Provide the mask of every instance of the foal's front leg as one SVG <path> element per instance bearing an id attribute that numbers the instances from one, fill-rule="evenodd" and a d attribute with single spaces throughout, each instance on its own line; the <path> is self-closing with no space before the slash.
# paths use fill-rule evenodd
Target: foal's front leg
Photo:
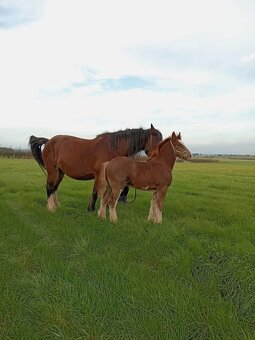
<path id="1" fill-rule="evenodd" d="M 155 210 L 155 214 L 154 221 L 156 223 L 162 223 L 162 214 L 163 206 L 164 202 L 168 187 L 166 186 L 162 187 L 159 187 L 156 192 Z"/>
<path id="2" fill-rule="evenodd" d="M 151 221 L 155 223 L 162 223 L 162 213 L 164 201 L 167 191 L 168 187 L 166 186 L 167 187 L 163 186 L 165 187 L 160 187 L 153 193 L 153 197 L 152 197 L 150 210 L 148 218 L 148 221 Z"/>
<path id="3" fill-rule="evenodd" d="M 156 192 L 153 192 L 152 199 L 151 198 L 151 203 L 149 212 L 148 221 L 154 221 L 155 217 L 155 213 L 156 197 Z"/>

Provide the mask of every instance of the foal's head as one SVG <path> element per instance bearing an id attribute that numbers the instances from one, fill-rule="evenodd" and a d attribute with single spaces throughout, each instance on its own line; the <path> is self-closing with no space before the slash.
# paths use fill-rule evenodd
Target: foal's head
<path id="1" fill-rule="evenodd" d="M 150 135 L 148 139 L 144 148 L 146 155 L 150 155 L 151 151 L 158 145 L 158 143 L 162 141 L 162 135 L 160 131 L 154 128 L 154 127 L 151 123 L 150 134 Z"/>
<path id="2" fill-rule="evenodd" d="M 190 158 L 191 158 L 191 153 L 187 147 L 182 143 L 181 138 L 181 134 L 176 135 L 175 132 L 173 132 L 171 137 L 169 140 L 171 145 L 172 145 L 175 157 L 186 160 Z"/>

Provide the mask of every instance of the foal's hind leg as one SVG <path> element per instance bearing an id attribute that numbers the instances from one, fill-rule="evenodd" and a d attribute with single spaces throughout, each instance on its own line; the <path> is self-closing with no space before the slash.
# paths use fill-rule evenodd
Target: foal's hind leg
<path id="1" fill-rule="evenodd" d="M 111 194 L 111 188 L 108 186 L 105 190 L 105 191 L 102 195 L 100 201 L 100 207 L 98 211 L 98 217 L 102 219 L 106 219 L 106 210 L 108 201 Z"/>
<path id="2" fill-rule="evenodd" d="M 121 190 L 121 188 L 112 188 L 112 191 L 108 201 L 109 209 L 109 216 L 110 222 L 114 223 L 117 222 L 117 218 L 116 207 L 117 203 Z"/>

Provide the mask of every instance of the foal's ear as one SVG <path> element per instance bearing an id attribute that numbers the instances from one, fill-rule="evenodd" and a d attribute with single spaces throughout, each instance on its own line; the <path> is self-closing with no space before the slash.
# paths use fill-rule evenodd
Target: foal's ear
<path id="1" fill-rule="evenodd" d="M 177 138 L 177 137 L 174 131 L 172 134 L 171 140 L 172 139 L 174 142 Z"/>

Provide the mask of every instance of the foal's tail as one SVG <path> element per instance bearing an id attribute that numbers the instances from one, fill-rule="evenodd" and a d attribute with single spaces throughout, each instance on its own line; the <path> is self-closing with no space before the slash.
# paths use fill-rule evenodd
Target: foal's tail
<path id="1" fill-rule="evenodd" d="M 36 137 L 32 135 L 29 139 L 29 143 L 28 143 L 30 147 L 34 158 L 37 162 L 41 168 L 45 168 L 45 165 L 42 156 L 42 149 L 41 151 L 42 146 L 48 142 L 49 140 L 49 139 L 42 137 Z"/>
<path id="2" fill-rule="evenodd" d="M 104 162 L 102 166 L 99 174 L 98 181 L 98 195 L 100 199 L 104 198 L 105 197 L 107 193 L 110 189 L 109 183 L 106 176 L 106 169 L 109 162 Z"/>

